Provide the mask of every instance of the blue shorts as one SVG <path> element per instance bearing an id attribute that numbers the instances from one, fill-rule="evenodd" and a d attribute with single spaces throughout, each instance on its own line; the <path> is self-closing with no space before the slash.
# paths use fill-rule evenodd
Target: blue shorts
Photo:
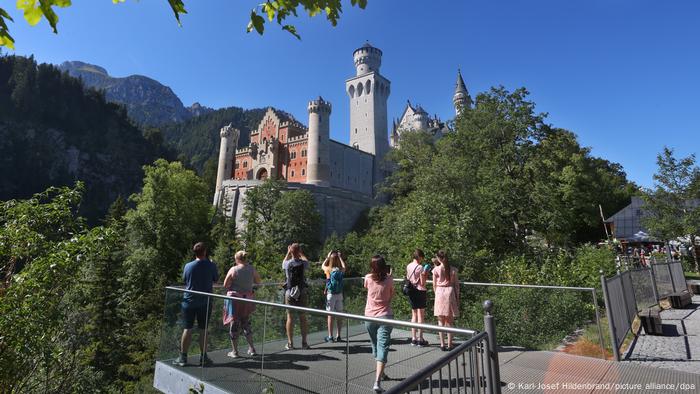
<path id="1" fill-rule="evenodd" d="M 386 364 L 391 340 L 391 333 L 393 329 L 393 326 L 372 322 L 365 322 L 366 329 L 369 335 L 372 348 L 372 353 L 376 361 Z M 385 316 L 385 318 L 393 318 L 390 316 Z"/>
<path id="2" fill-rule="evenodd" d="M 197 321 L 197 327 L 202 330 L 206 328 L 207 322 L 211 316 L 212 308 L 211 304 L 191 304 L 188 302 L 182 302 L 183 325 L 185 329 L 193 329 L 195 318 Z"/>

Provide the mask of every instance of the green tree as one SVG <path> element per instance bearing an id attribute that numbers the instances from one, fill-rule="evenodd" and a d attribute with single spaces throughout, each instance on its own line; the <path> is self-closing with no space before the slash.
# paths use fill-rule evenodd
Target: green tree
<path id="1" fill-rule="evenodd" d="M 154 165 L 144 167 L 145 174 L 142 192 L 130 197 L 136 207 L 125 215 L 127 238 L 126 244 L 128 255 L 124 264 L 124 273 L 121 283 L 120 313 L 125 317 L 123 338 L 131 360 L 120 368 L 133 379 L 149 376 L 157 345 L 153 339 L 157 334 L 163 310 L 164 287 L 181 281 L 182 265 L 192 258 L 191 248 L 194 243 L 201 240 L 208 241 L 210 217 L 212 208 L 206 185 L 193 171 L 185 169 L 179 162 L 168 162 L 162 159 L 156 161 Z"/>
<path id="2" fill-rule="evenodd" d="M 700 272 L 699 258 L 695 240 L 700 231 L 700 170 L 696 165 L 695 155 L 691 155 L 680 159 L 675 157 L 672 149 L 665 146 L 663 152 L 657 156 L 657 173 L 653 175 L 654 183 L 654 188 L 644 190 L 643 196 L 644 202 L 643 210 L 644 212 L 643 223 L 651 235 L 666 241 L 676 238 L 688 236 L 691 244 L 696 272 Z"/>
<path id="3" fill-rule="evenodd" d="M 311 192 L 304 190 L 295 190 L 283 193 L 277 202 L 274 203 L 272 219 L 268 224 L 271 237 L 277 245 L 285 246 L 295 242 L 301 243 L 306 246 L 305 252 L 309 258 L 318 256 L 318 251 L 320 232 L 321 217 L 316 209 L 316 205 Z"/>
<path id="4" fill-rule="evenodd" d="M 242 237 L 246 248 L 251 254 L 253 261 L 260 265 L 261 275 L 273 278 L 280 277 L 279 263 L 286 252 L 287 245 L 293 242 L 302 243 L 309 258 L 315 258 L 318 251 L 319 244 L 321 219 L 311 193 L 304 190 L 285 191 L 286 185 L 284 181 L 268 179 L 261 185 L 246 192 L 243 219 L 245 223 L 245 230 Z"/>
<path id="5" fill-rule="evenodd" d="M 287 23 L 288 17 L 297 17 L 299 8 L 312 17 L 324 13 L 326 18 L 332 26 L 336 26 L 342 12 L 342 5 L 341 0 L 267 0 L 251 9 L 250 20 L 247 27 L 247 32 L 254 30 L 262 36 L 266 21 L 275 22 L 284 30 L 298 38 L 300 38 L 295 26 Z M 42 18 L 46 18 L 54 33 L 57 33 L 57 26 L 59 18 L 53 7 L 65 8 L 72 5 L 70 0 L 19 0 L 16 7 L 22 11 L 25 19 L 32 26 L 37 24 Z M 0 46 L 14 48 L 15 41 L 9 32 L 7 22 L 13 22 L 12 18 L 4 9 L 0 8 Z M 183 0 L 167 0 L 170 7 L 179 25 L 181 15 L 187 13 Z M 351 5 L 365 9 L 368 0 L 351 0 Z M 115 3 L 123 2 L 126 0 L 111 0 Z"/>
<path id="6" fill-rule="evenodd" d="M 383 184 L 383 188 L 392 196 L 405 196 L 416 188 L 415 182 L 416 174 L 429 165 L 432 158 L 435 153 L 435 148 L 432 135 L 422 130 L 416 131 L 411 130 L 401 133 L 401 149 L 393 149 L 387 155 L 386 160 L 391 163 L 392 171 Z"/>
<path id="7" fill-rule="evenodd" d="M 533 211 L 532 228 L 542 235 L 548 245 L 571 245 L 584 242 L 595 242 L 604 237 L 599 210 L 600 204 L 606 212 L 614 212 L 626 205 L 635 187 L 628 182 L 624 173 L 618 164 L 590 156 L 590 149 L 580 146 L 574 134 L 570 131 L 559 129 L 551 129 L 536 147 L 535 155 L 528 165 L 534 174 L 534 181 L 529 190 L 533 204 L 537 209 Z"/>
<path id="8" fill-rule="evenodd" d="M 499 87 L 478 95 L 474 107 L 466 109 L 456 120 L 454 131 L 435 142 L 424 132 L 406 133 L 398 148 L 389 154 L 389 164 L 395 171 L 384 185 L 393 197 L 388 205 L 374 209 L 370 214 L 370 230 L 356 239 L 354 247 L 366 259 L 373 252 L 386 254 L 390 262 L 400 265 L 394 270 L 399 277 L 413 249 L 419 247 L 429 254 L 444 248 L 461 270 L 461 277 L 476 280 L 498 280 L 498 261 L 514 256 L 534 256 L 538 253 L 556 253 L 559 248 L 568 249 L 582 243 L 600 239 L 601 229 L 598 205 L 614 210 L 624 206 L 634 188 L 627 180 L 619 165 L 591 156 L 589 149 L 580 146 L 574 134 L 545 123 L 545 114 L 538 114 L 525 89 L 510 91 Z M 533 247 L 533 239 L 542 239 L 544 247 L 539 249 Z"/>
<path id="9" fill-rule="evenodd" d="M 0 253 L 5 281 L 0 291 L 0 384 L 3 392 L 19 393 L 95 391 L 99 389 L 98 374 L 84 363 L 88 353 L 83 345 L 85 339 L 76 328 L 81 324 L 81 305 L 72 303 L 71 299 L 81 265 L 89 255 L 100 249 L 101 239 L 95 232 L 87 232 L 76 214 L 83 186 L 79 185 L 75 188 L 52 188 L 27 200 L 14 200 L 3 202 L 0 211 Z"/>

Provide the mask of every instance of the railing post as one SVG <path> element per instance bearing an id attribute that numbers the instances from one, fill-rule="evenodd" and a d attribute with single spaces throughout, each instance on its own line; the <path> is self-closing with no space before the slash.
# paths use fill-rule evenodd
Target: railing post
<path id="1" fill-rule="evenodd" d="M 619 275 L 620 282 L 620 286 L 622 293 L 622 298 L 624 309 L 624 314 L 628 323 L 628 326 L 630 330 L 632 326 L 633 318 L 630 317 L 629 312 L 629 303 L 626 292 L 625 287 L 625 283 L 623 278 L 622 275 Z M 636 306 L 635 304 L 635 308 L 636 310 Z"/>
<path id="2" fill-rule="evenodd" d="M 601 321 L 600 317 L 599 306 L 597 302 L 597 293 L 595 288 L 592 289 L 593 304 L 595 309 L 596 323 L 598 328 L 600 345 L 601 347 L 601 351 L 603 355 L 603 359 L 606 359 L 605 354 L 604 339 L 602 331 Z"/>
<path id="3" fill-rule="evenodd" d="M 674 294 L 677 290 L 676 289 L 676 287 L 672 272 L 671 273 L 671 268 L 670 263 L 667 263 L 666 265 L 669 276 L 671 281 L 673 292 Z"/>
<path id="4" fill-rule="evenodd" d="M 658 304 L 659 300 L 659 296 L 655 277 L 654 268 L 655 265 L 653 265 L 648 268 L 649 269 L 652 285 L 655 302 Z"/>
<path id="5" fill-rule="evenodd" d="M 604 301 L 606 309 L 609 325 L 611 339 L 611 343 L 614 356 L 616 361 L 620 361 L 620 356 L 616 338 L 615 333 L 615 325 L 613 315 L 611 308 L 611 304 L 609 300 L 609 293 L 608 295 L 606 280 L 602 270 L 600 270 L 600 275 L 602 288 L 604 297 Z"/>
<path id="6" fill-rule="evenodd" d="M 491 387 L 491 393 L 496 394 L 501 394 L 501 386 L 496 333 L 494 317 L 492 313 L 493 309 L 493 301 L 487 300 L 482 304 L 485 312 L 484 319 L 484 328 L 488 336 L 489 349 L 488 358 L 488 362 L 490 365 L 490 375 L 487 371 L 487 379 L 489 380 Z"/>

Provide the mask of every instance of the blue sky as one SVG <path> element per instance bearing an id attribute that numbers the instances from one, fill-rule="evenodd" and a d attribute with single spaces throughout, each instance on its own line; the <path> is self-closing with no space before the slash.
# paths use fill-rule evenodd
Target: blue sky
<path id="1" fill-rule="evenodd" d="M 700 79 L 700 1 L 547 0 L 525 1 L 370 0 L 366 11 L 351 7 L 348 0 L 338 27 L 333 28 L 321 18 L 300 17 L 295 23 L 303 38 L 299 41 L 269 23 L 265 36 L 244 33 L 250 11 L 260 0 L 184 0 L 188 10 L 179 28 L 165 0 L 133 1 L 115 5 L 109 0 L 84 0 L 60 11 L 59 35 L 53 35 L 45 21 L 30 28 L 11 4 L 6 6 L 16 21 L 9 28 L 17 41 L 15 54 L 32 55 L 40 62 L 60 63 L 65 60 L 80 60 L 103 66 L 114 76 L 147 75 L 171 87 L 187 106 L 196 100 L 211 107 L 239 106 L 247 108 L 273 106 L 286 110 L 307 124 L 306 102 L 319 95 L 332 102 L 331 133 L 336 140 L 348 141 L 349 114 L 343 81 L 353 75 L 352 51 L 367 40 L 384 51 L 381 73 L 393 82 L 388 117 L 399 117 L 408 99 L 445 119 L 453 116 L 452 97 L 457 67 L 461 68 L 471 95 L 499 84 L 511 89 L 526 86 L 539 111 L 548 112 L 551 124 L 574 131 L 583 145 L 591 147 L 593 154 L 622 164 L 631 180 L 650 187 L 657 153 L 667 144 L 681 156 L 698 152 L 698 114 Z"/>

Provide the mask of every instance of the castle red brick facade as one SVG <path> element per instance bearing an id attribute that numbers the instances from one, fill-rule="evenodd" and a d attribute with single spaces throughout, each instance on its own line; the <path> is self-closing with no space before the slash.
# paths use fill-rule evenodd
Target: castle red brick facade
<path id="1" fill-rule="evenodd" d="M 272 177 L 293 182 L 305 183 L 307 170 L 307 135 L 308 129 L 288 114 L 269 108 L 256 130 L 251 131 L 249 146 L 237 150 L 234 159 L 233 172 L 231 177 L 235 180 L 261 180 Z"/>

